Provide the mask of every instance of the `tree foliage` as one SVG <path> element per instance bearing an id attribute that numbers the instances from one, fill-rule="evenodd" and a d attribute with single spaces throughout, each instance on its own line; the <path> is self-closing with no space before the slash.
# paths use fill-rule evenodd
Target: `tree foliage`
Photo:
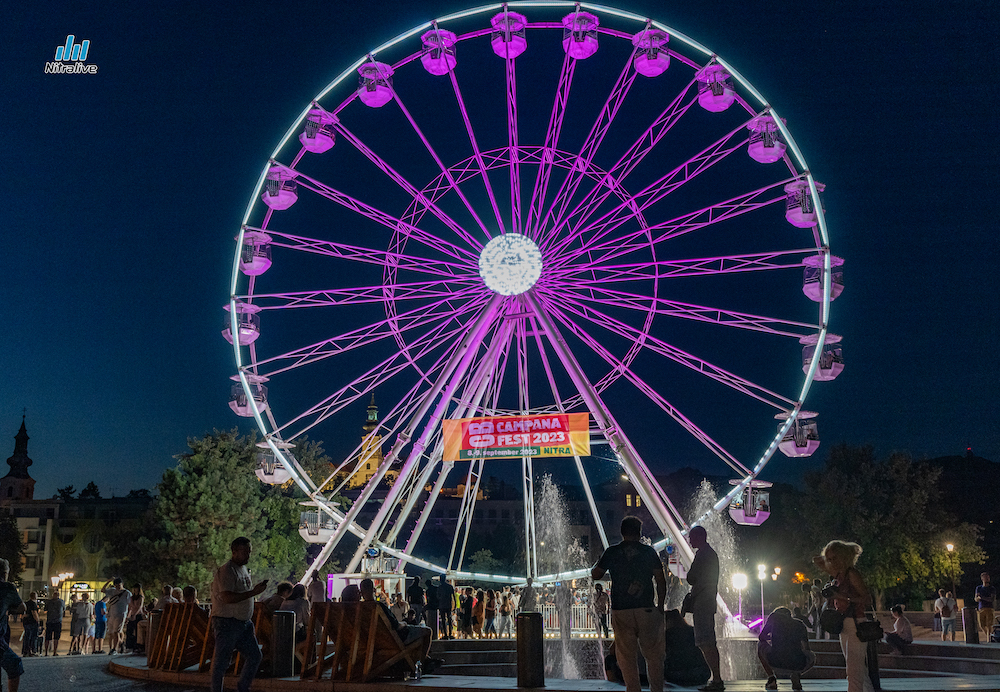
<path id="1" fill-rule="evenodd" d="M 253 550 L 250 566 L 256 581 L 260 579 L 282 580 L 300 577 L 306 568 L 306 545 L 298 533 L 300 504 L 293 485 L 273 486 L 262 484 L 254 474 L 256 463 L 256 434 L 240 435 L 237 429 L 188 440 L 189 452 L 178 456 L 176 467 L 165 472 L 158 487 L 159 493 L 146 523 L 142 526 L 129 554 L 123 555 L 122 570 L 149 583 L 191 584 L 204 594 L 208 592 L 214 571 L 230 558 L 230 541 L 241 535 L 251 538 Z M 331 467 L 319 443 L 303 441 L 296 445 L 295 454 L 300 464 L 316 480 L 322 483 Z"/>
<path id="2" fill-rule="evenodd" d="M 89 499 L 101 499 L 101 495 L 98 486 L 92 481 L 90 481 L 85 488 L 81 490 L 78 497 L 82 500 Z"/>
<path id="3" fill-rule="evenodd" d="M 938 485 L 940 471 L 925 462 L 914 461 L 907 453 L 894 453 L 884 460 L 876 460 L 873 447 L 853 447 L 842 445 L 833 448 L 823 469 L 805 474 L 807 489 L 802 499 L 801 549 L 804 554 L 816 554 L 828 540 L 841 539 L 858 542 L 864 550 L 858 564 L 881 609 L 888 594 L 898 601 L 914 600 L 952 580 L 953 571 L 960 570 L 949 558 L 944 545 L 950 542 L 959 547 L 963 562 L 982 562 L 986 557 L 978 546 L 980 530 L 977 526 L 958 522 L 940 508 Z"/>
<path id="4" fill-rule="evenodd" d="M 5 513 L 0 516 L 0 557 L 6 558 L 10 564 L 10 569 L 8 581 L 19 586 L 26 546 L 22 538 L 22 533 L 18 528 L 16 520 L 12 515 Z"/>
<path id="5" fill-rule="evenodd" d="M 72 500 L 76 492 L 75 487 L 76 486 L 70 485 L 65 487 L 57 489 L 57 495 L 54 496 L 54 499 L 60 499 L 65 501 Z"/>

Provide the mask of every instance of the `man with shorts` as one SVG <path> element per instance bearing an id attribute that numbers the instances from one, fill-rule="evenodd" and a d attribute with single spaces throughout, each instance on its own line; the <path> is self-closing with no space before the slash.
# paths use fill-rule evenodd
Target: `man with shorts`
<path id="1" fill-rule="evenodd" d="M 0 666 L 7 674 L 9 692 L 17 692 L 19 688 L 20 677 L 24 672 L 21 658 L 11 650 L 9 643 L 10 637 L 10 631 L 8 621 L 10 615 L 23 613 L 26 608 L 15 587 L 7 581 L 9 573 L 9 563 L 6 559 L 0 558 L 0 601 Z"/>
<path id="2" fill-rule="evenodd" d="M 123 635 L 125 619 L 132 593 L 124 588 L 121 577 L 117 577 L 106 583 L 102 590 L 104 594 L 107 607 L 107 630 L 109 642 L 109 655 L 124 652 L 124 639 Z M 123 651 L 117 650 L 120 645 Z"/>
<path id="3" fill-rule="evenodd" d="M 65 609 L 65 602 L 59 597 L 57 592 L 53 592 L 53 597 L 45 601 L 45 608 L 46 615 L 44 641 L 44 656 L 48 656 L 51 642 L 53 656 L 58 656 L 58 647 L 62 629 L 62 625 Z"/>
<path id="4" fill-rule="evenodd" d="M 70 655 L 79 655 L 83 653 L 88 631 L 90 627 L 94 614 L 93 604 L 89 600 L 89 594 L 84 592 L 79 599 L 71 606 L 72 610 L 71 629 L 71 638 Z"/>
<path id="5" fill-rule="evenodd" d="M 691 588 L 691 604 L 690 611 L 693 616 L 695 643 L 701 651 L 712 673 L 710 681 L 699 689 L 705 692 L 720 692 L 725 689 L 720 670 L 720 655 L 717 645 L 715 629 L 715 615 L 717 611 L 718 584 L 720 576 L 720 565 L 717 553 L 708 543 L 706 530 L 700 526 L 695 526 L 689 532 L 688 539 L 691 547 L 698 551 L 688 572 L 687 580 Z"/>
<path id="6" fill-rule="evenodd" d="M 996 596 L 996 589 L 991 584 L 990 574 L 984 571 L 981 575 L 982 584 L 975 589 L 975 601 L 977 604 L 979 626 L 983 633 L 987 642 L 990 641 L 990 637 L 994 623 L 994 603 Z"/>
<path id="7" fill-rule="evenodd" d="M 955 629 L 957 613 L 957 604 L 951 592 L 946 592 L 944 588 L 938 590 L 939 598 L 935 601 L 934 608 L 935 612 L 939 614 L 941 618 L 942 630 L 942 641 L 946 641 L 949 630 L 951 633 L 951 640 L 955 641 Z"/>
<path id="8" fill-rule="evenodd" d="M 210 672 L 212 692 L 222 692 L 225 673 L 229 667 L 234 651 L 239 651 L 244 663 L 236 688 L 237 692 L 250 692 L 251 685 L 263 658 L 255 634 L 253 619 L 255 597 L 267 589 L 267 579 L 252 586 L 250 573 L 247 567 L 252 551 L 251 541 L 245 537 L 238 537 L 231 542 L 231 559 L 216 570 L 211 589 L 211 622 L 215 637 L 215 646 Z"/>
<path id="9" fill-rule="evenodd" d="M 612 625 L 615 635 L 615 649 L 616 659 L 628 692 L 640 692 L 641 686 L 637 656 L 640 650 L 645 660 L 651 692 L 662 692 L 664 682 L 665 624 L 663 609 L 666 591 L 666 580 L 661 560 L 655 550 L 641 541 L 642 524 L 640 518 L 628 516 L 622 520 L 620 528 L 623 541 L 606 549 L 592 570 L 591 575 L 594 580 L 601 580 L 609 571 L 613 586 L 610 599 Z M 654 581 L 656 601 L 654 606 Z"/>

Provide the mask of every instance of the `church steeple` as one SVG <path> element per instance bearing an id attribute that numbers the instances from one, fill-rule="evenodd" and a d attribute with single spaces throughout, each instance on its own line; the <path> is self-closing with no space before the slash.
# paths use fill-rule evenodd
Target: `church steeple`
<path id="1" fill-rule="evenodd" d="M 35 481 L 29 474 L 28 468 L 33 462 L 28 456 L 27 445 L 29 438 L 26 429 L 25 416 L 22 416 L 22 423 L 18 432 L 15 436 L 15 446 L 13 455 L 7 459 L 7 463 L 10 467 L 8 474 L 0 480 L 0 502 L 15 500 L 29 500 L 33 498 L 33 489 Z"/>

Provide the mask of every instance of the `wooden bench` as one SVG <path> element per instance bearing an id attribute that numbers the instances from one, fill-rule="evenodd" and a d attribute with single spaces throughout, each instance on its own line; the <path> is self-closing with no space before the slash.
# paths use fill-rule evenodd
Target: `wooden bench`
<path id="1" fill-rule="evenodd" d="M 181 671 L 197 664 L 199 673 L 208 669 L 214 649 L 214 634 L 212 630 L 208 611 L 195 604 L 168 604 L 164 606 L 155 638 L 148 651 L 147 663 L 150 668 L 171 671 Z"/>
<path id="2" fill-rule="evenodd" d="M 375 602 L 334 603 L 317 603 L 312 606 L 301 675 L 302 679 L 320 679 L 329 669 L 333 681 L 366 682 L 382 677 L 400 675 L 407 670 L 414 671 L 417 662 L 421 660 L 426 643 L 422 638 L 406 644 L 400 639 L 383 609 Z"/>
<path id="3" fill-rule="evenodd" d="M 148 650 L 147 665 L 151 668 L 170 671 L 181 671 L 196 665 L 199 672 L 204 672 L 209 669 L 214 652 L 215 643 L 209 611 L 198 605 L 181 603 L 164 605 L 154 641 Z M 272 620 L 265 616 L 265 610 L 261 603 L 256 603 L 253 620 L 258 640 L 262 645 L 264 658 L 261 666 L 268 669 L 272 649 L 271 645 L 273 626 Z M 236 654 L 228 672 L 237 672 L 241 663 L 241 656 Z"/>

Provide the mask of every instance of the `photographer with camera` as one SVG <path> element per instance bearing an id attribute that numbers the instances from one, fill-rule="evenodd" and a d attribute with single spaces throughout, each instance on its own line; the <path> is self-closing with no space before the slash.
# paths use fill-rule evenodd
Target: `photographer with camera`
<path id="1" fill-rule="evenodd" d="M 849 692 L 874 692 L 874 686 L 868 672 L 868 645 L 857 637 L 856 618 L 864 619 L 866 606 L 871 603 L 871 595 L 860 573 L 855 566 L 862 551 L 861 545 L 851 542 L 835 540 L 827 544 L 820 555 L 813 558 L 814 563 L 830 575 L 831 580 L 821 591 L 827 602 L 826 607 L 843 615 L 843 626 L 839 635 L 842 651 L 846 661 L 846 674 Z"/>

